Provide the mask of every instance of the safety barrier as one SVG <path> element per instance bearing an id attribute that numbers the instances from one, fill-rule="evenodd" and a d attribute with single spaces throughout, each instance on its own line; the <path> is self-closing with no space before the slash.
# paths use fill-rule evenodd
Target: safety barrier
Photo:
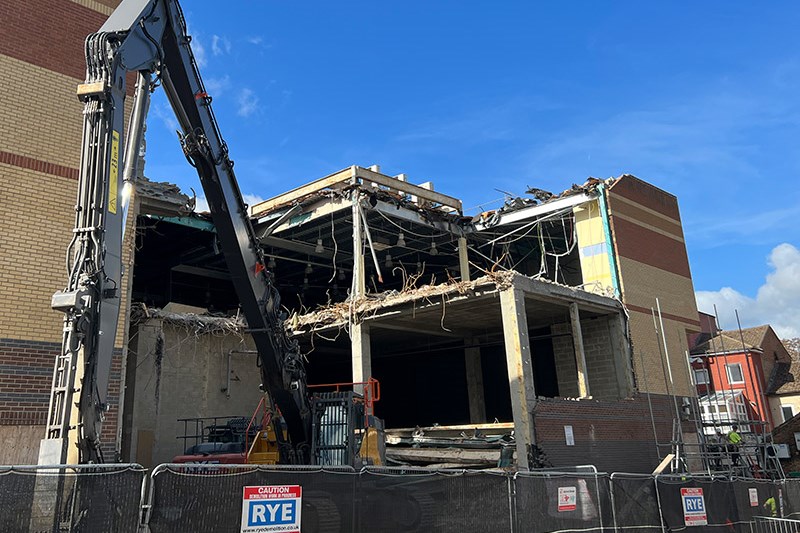
<path id="1" fill-rule="evenodd" d="M 0 467 L 0 531 L 135 532 L 140 527 L 153 533 L 178 532 L 242 532 L 243 515 L 275 518 L 278 507 L 247 493 L 246 487 L 284 490 L 289 501 L 292 497 L 292 486 L 301 486 L 302 496 L 286 516 L 300 515 L 303 533 L 406 532 L 550 532 L 555 533 L 692 531 L 800 533 L 800 480 L 777 481 L 732 479 L 679 475 L 604 474 L 583 467 L 571 472 L 540 471 L 526 472 L 439 470 L 370 467 L 357 471 L 347 467 L 283 467 L 248 465 L 171 464 L 157 466 L 148 477 L 140 465 L 110 465 L 23 467 Z M 279 528 L 255 526 L 251 531 L 290 531 Z"/>
<path id="2" fill-rule="evenodd" d="M 147 470 L 139 465 L 129 464 L 108 465 L 52 466 L 0 466 L 0 532 L 49 532 L 53 531 L 90 532 L 109 531 L 134 533 L 138 531 L 144 482 Z"/>
<path id="3" fill-rule="evenodd" d="M 757 517 L 754 521 L 751 530 L 752 533 L 800 533 L 800 521 L 796 520 L 770 517 Z"/>

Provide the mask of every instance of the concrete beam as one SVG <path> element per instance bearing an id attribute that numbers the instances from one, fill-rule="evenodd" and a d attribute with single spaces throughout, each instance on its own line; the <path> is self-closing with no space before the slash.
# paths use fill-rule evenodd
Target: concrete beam
<path id="1" fill-rule="evenodd" d="M 551 302 L 560 302 L 566 304 L 577 303 L 581 309 L 592 311 L 602 314 L 617 313 L 622 307 L 619 302 L 611 298 L 594 294 L 589 292 L 548 282 L 536 280 L 520 274 L 515 274 L 512 281 L 514 286 L 522 290 L 531 298 L 541 299 Z"/>
<path id="2" fill-rule="evenodd" d="M 506 213 L 501 214 L 498 222 L 488 227 L 480 223 L 476 224 L 478 231 L 489 229 L 500 226 L 517 222 L 525 221 L 560 210 L 569 208 L 592 200 L 599 195 L 596 193 L 589 193 L 583 192 L 581 193 L 572 195 L 550 201 L 546 203 Z"/>
<path id="3" fill-rule="evenodd" d="M 464 340 L 467 345 L 465 349 L 465 356 L 466 376 L 468 395 L 470 418 L 470 423 L 481 423 L 486 422 L 486 414 L 481 353 L 476 339 L 469 338 Z"/>
<path id="4" fill-rule="evenodd" d="M 462 336 L 451 331 L 447 331 L 443 329 L 437 324 L 433 327 L 426 327 L 426 325 L 420 324 L 406 325 L 395 323 L 381 322 L 373 321 L 372 328 L 405 332 L 450 338 L 460 338 Z"/>
<path id="5" fill-rule="evenodd" d="M 585 398 L 590 396 L 586 361 L 584 349 L 583 338 L 580 321 L 578 304 L 573 302 L 569 305 L 573 343 L 575 355 L 578 380 L 578 391 L 580 397 Z"/>
<path id="6" fill-rule="evenodd" d="M 251 210 L 252 216 L 258 217 L 263 215 L 276 208 L 290 204 L 307 196 L 314 193 L 337 185 L 341 185 L 355 177 L 355 167 L 349 167 L 307 184 L 287 192 L 283 194 L 252 206 Z"/>
<path id="7" fill-rule="evenodd" d="M 500 292 L 500 298 L 507 366 L 517 451 L 517 464 L 520 469 L 528 469 L 533 466 L 529 463 L 535 441 L 534 412 L 536 399 L 534 386 L 532 357 L 528 333 L 527 317 L 525 308 L 524 293 L 518 288 L 512 287 Z"/>

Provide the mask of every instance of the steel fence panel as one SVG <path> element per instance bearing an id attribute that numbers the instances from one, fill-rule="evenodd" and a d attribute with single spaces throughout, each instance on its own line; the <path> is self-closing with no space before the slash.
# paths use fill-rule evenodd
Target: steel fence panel
<path id="1" fill-rule="evenodd" d="M 520 472 L 514 478 L 515 514 L 515 531 L 520 532 L 603 531 L 606 527 L 603 516 L 607 516 L 609 528 L 611 524 L 611 514 L 608 486 L 604 476 L 592 475 L 548 473 L 542 474 Z"/>
<path id="2" fill-rule="evenodd" d="M 754 522 L 752 532 L 755 533 L 800 533 L 800 521 L 782 518 L 764 517 L 757 517 Z"/>
<path id="3" fill-rule="evenodd" d="M 85 466 L 18 466 L 0 467 L 0 532 L 39 532 L 62 531 L 76 533 L 106 531 L 134 533 L 138 531 L 141 507 L 141 496 L 146 470 L 138 465 L 89 465 Z"/>
<path id="4" fill-rule="evenodd" d="M 261 467 L 253 465 L 161 465 L 152 473 L 152 486 L 148 524 L 151 532 L 240 532 L 244 487 L 270 485 L 301 485 L 303 490 L 301 515 L 302 531 L 306 533 L 351 533 L 355 530 L 354 513 L 357 473 L 348 467 L 339 468 Z"/>
<path id="5" fill-rule="evenodd" d="M 781 496 L 783 511 L 783 518 L 796 519 L 800 519 L 800 480 L 794 479 L 786 479 L 781 486 Z"/>
<path id="6" fill-rule="evenodd" d="M 664 522 L 669 531 L 682 531 L 689 528 L 693 531 L 716 531 L 725 530 L 733 532 L 749 533 L 751 529 L 750 520 L 740 518 L 740 511 L 737 500 L 734 482 L 728 479 L 671 475 L 660 475 L 656 477 L 660 508 Z M 699 488 L 703 490 L 703 495 L 707 525 L 686 526 L 681 488 Z"/>
<path id="7" fill-rule="evenodd" d="M 662 523 L 658 508 L 658 497 L 656 493 L 656 485 L 653 476 L 617 474 L 609 476 L 610 490 L 612 501 L 612 520 L 615 531 L 662 531 Z"/>
<path id="8" fill-rule="evenodd" d="M 482 472 L 384 468 L 369 468 L 362 471 L 359 481 L 359 531 L 387 533 L 400 532 L 441 532 L 466 533 L 491 531 L 495 532 L 512 531 L 511 507 L 509 489 L 509 477 L 503 473 L 494 474 Z"/>
<path id="9" fill-rule="evenodd" d="M 778 502 L 779 496 L 779 485 L 770 481 L 738 479 L 732 482 L 734 488 L 736 504 L 740 521 L 754 524 L 757 517 L 770 517 L 770 512 L 765 506 L 768 499 L 774 497 L 776 502 Z"/>

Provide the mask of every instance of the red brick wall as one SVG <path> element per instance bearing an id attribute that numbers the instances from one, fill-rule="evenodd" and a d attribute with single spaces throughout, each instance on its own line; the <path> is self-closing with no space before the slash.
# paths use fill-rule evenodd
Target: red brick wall
<path id="1" fill-rule="evenodd" d="M 60 343 L 7 339 L 0 339 L 0 425 L 45 425 L 47 420 L 54 361 L 60 350 Z M 107 412 L 101 435 L 106 458 L 113 458 L 118 418 L 122 353 L 116 349 L 112 363 L 108 394 L 109 411 Z M 41 437 L 45 437 L 43 429 Z"/>
<path id="2" fill-rule="evenodd" d="M 6 339 L 0 339 L 0 425 L 37 425 L 46 423 L 47 411 L 55 357 L 60 352 L 60 344 L 43 342 Z"/>
<path id="3" fill-rule="evenodd" d="M 602 471 L 619 471 L 639 473 L 651 473 L 660 461 L 656 448 L 648 401 L 646 396 L 640 394 L 630 399 L 616 401 L 540 399 L 535 410 L 535 429 L 537 443 L 554 467 L 562 467 L 592 464 Z M 670 397 L 662 395 L 652 395 L 653 413 L 659 442 L 668 444 L 671 440 L 672 422 L 674 410 Z M 575 446 L 566 446 L 564 425 L 572 425 L 575 442 Z M 669 452 L 668 447 L 663 447 L 660 453 L 665 454 Z"/>
<path id="4" fill-rule="evenodd" d="M 0 35 L 0 54 L 4 55 L 62 74 L 81 80 L 85 77 L 86 68 L 84 50 L 84 41 L 87 35 L 97 31 L 108 16 L 68 0 L 27 0 L 23 2 L 15 2 L 4 0 L 0 4 L 0 20 L 4 28 Z"/>

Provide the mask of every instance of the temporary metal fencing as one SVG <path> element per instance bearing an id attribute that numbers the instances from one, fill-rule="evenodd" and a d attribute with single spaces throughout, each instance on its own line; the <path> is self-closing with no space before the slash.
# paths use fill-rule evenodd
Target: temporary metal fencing
<path id="1" fill-rule="evenodd" d="M 144 482 L 147 472 L 143 467 L 133 464 L 116 464 L 110 465 L 52 466 L 0 466 L 0 532 L 92 532 L 109 531 L 134 533 L 138 531 Z"/>
<path id="2" fill-rule="evenodd" d="M 0 467 L 0 531 L 136 532 L 141 523 L 152 532 L 241 532 L 244 486 L 295 485 L 302 486 L 302 532 L 307 533 L 401 532 L 547 532 L 712 531 L 799 533 L 800 501 L 800 480 L 767 481 L 667 475 L 605 474 L 584 468 L 569 472 L 540 471 L 526 472 L 443 470 L 368 467 L 358 471 L 348 467 L 285 467 L 246 465 L 177 464 L 157 466 L 150 475 L 148 491 L 144 491 L 145 470 L 137 465 L 103 465 L 47 467 Z M 687 508 L 687 500 L 700 494 L 703 505 Z"/>
<path id="3" fill-rule="evenodd" d="M 790 519 L 767 517 L 757 517 L 754 521 L 751 531 L 753 533 L 800 533 L 800 521 Z"/>

